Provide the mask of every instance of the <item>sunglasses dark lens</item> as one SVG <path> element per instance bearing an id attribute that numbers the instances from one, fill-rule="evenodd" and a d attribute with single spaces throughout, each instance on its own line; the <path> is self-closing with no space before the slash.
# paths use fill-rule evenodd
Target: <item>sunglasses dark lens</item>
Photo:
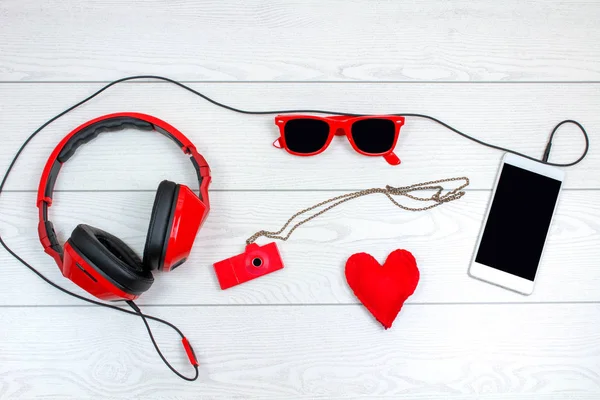
<path id="1" fill-rule="evenodd" d="M 294 119 L 289 121 L 285 124 L 284 131 L 285 143 L 290 151 L 303 154 L 308 154 L 316 152 L 322 149 L 327 142 L 329 135 L 329 126 L 327 122 L 314 119 Z"/>
<path id="2" fill-rule="evenodd" d="M 351 132 L 352 137 L 357 148 L 366 153 L 373 154 L 378 154 L 387 152 L 391 150 L 394 144 L 395 134 L 395 124 L 392 120 L 372 118 L 357 121 L 352 124 Z"/>

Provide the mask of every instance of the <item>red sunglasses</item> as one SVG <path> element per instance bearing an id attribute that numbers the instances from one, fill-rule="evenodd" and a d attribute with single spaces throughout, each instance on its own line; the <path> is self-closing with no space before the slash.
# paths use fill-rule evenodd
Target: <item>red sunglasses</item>
<path id="1" fill-rule="evenodd" d="M 280 137 L 272 144 L 278 148 L 283 148 L 291 154 L 301 156 L 312 156 L 323 152 L 330 144 L 335 135 L 345 135 L 354 149 L 358 153 L 369 156 L 382 156 L 391 165 L 400 165 L 400 160 L 393 152 L 399 136 L 400 129 L 405 121 L 404 117 L 387 115 L 377 116 L 328 116 L 324 117 L 307 115 L 280 115 L 275 118 L 275 122 L 280 130 Z"/>

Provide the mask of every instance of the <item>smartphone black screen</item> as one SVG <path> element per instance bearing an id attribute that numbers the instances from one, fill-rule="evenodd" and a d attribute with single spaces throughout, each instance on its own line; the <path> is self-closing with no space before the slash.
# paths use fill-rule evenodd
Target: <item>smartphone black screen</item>
<path id="1" fill-rule="evenodd" d="M 534 280 L 562 182 L 509 164 L 504 164 L 500 176 L 475 261 L 479 263 L 531 281 Z"/>

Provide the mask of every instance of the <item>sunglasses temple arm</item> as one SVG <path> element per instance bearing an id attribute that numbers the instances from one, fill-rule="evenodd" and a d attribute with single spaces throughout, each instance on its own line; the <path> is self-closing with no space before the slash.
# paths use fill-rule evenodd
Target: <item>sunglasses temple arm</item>
<path id="1" fill-rule="evenodd" d="M 402 162 L 401 161 L 397 155 L 392 151 L 387 154 L 383 156 L 386 161 L 391 165 L 398 165 Z"/>

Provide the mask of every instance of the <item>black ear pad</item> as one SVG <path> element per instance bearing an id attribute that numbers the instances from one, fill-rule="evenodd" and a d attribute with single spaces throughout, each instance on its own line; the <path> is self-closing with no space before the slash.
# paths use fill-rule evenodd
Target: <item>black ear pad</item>
<path id="1" fill-rule="evenodd" d="M 179 185 L 167 180 L 163 180 L 160 184 L 157 190 L 150 220 L 143 257 L 143 263 L 145 267 L 151 270 L 162 269 L 163 264 L 171 228 L 173 222 L 172 218 L 175 210 L 176 201 L 179 190 Z"/>
<path id="2" fill-rule="evenodd" d="M 144 268 L 139 256 L 121 240 L 105 231 L 81 223 L 74 230 L 69 240 L 72 247 L 100 272 L 117 285 L 122 290 L 132 294 L 139 295 L 150 288 L 154 280 L 150 271 Z"/>

